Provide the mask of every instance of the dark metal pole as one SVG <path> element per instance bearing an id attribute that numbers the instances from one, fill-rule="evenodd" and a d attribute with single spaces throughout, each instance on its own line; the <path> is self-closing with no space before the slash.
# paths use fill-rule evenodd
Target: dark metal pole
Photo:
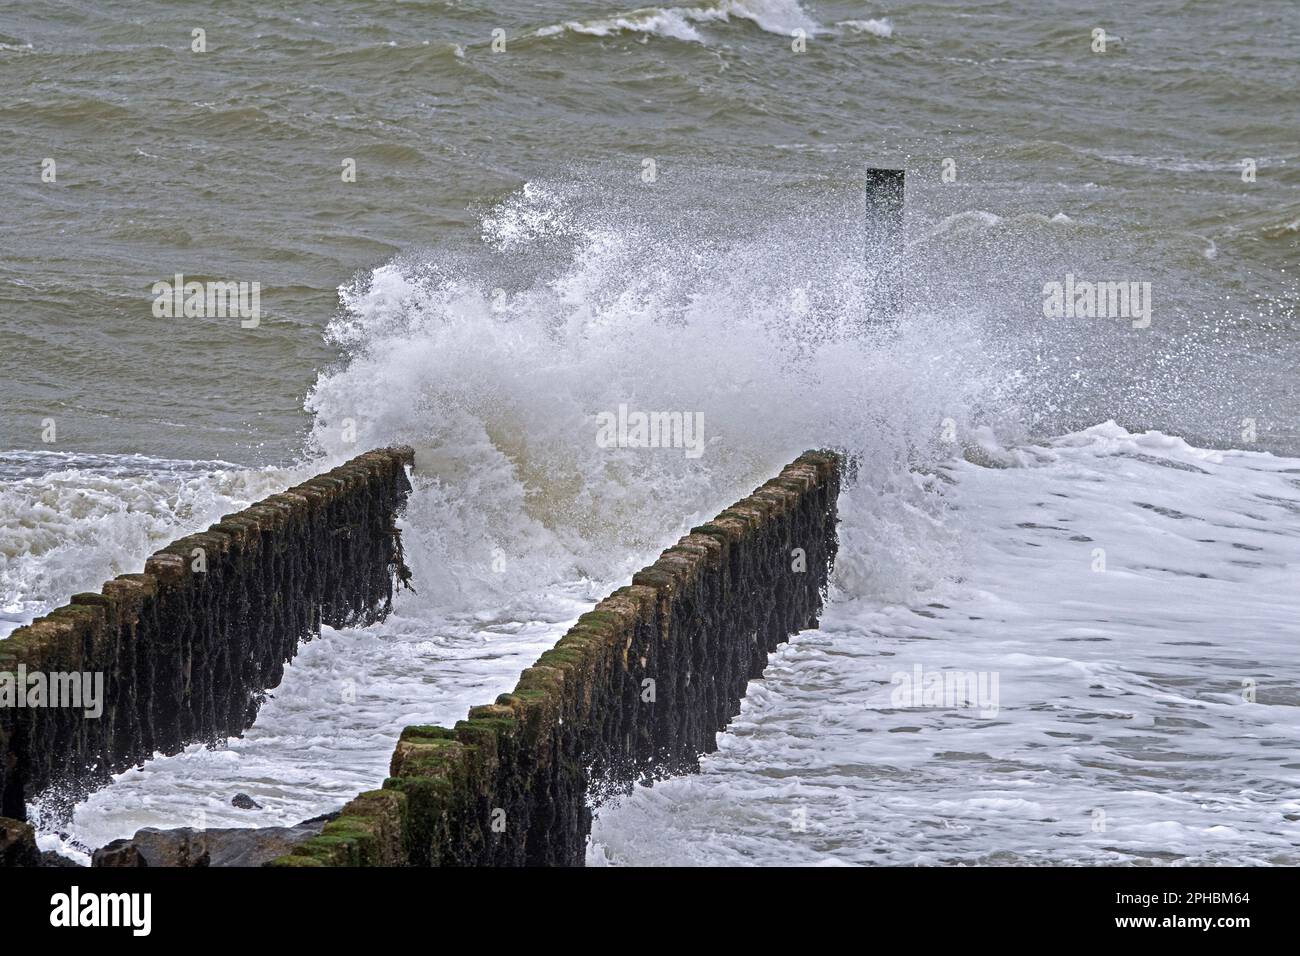
<path id="1" fill-rule="evenodd" d="M 905 171 L 901 169 L 869 168 L 866 172 L 865 194 L 866 204 L 865 254 L 868 267 L 868 293 L 873 322 L 883 324 L 893 324 L 901 305 L 903 226 L 903 213 L 905 186 Z"/>

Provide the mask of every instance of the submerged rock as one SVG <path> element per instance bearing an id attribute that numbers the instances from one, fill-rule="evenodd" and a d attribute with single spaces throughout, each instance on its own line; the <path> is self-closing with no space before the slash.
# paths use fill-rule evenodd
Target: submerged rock
<path id="1" fill-rule="evenodd" d="M 243 809 L 261 809 L 261 806 L 249 796 L 243 793 L 238 793 L 232 798 L 231 805 L 236 808 Z"/>

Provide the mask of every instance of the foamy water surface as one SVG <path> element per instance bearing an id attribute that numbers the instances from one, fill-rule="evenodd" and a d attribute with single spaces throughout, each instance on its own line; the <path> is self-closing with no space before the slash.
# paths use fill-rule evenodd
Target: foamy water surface
<path id="1" fill-rule="evenodd" d="M 955 482 L 948 497 L 963 556 L 961 574 L 898 603 L 842 594 L 827 610 L 819 630 L 800 633 L 775 655 L 700 773 L 644 788 L 598 814 L 588 863 L 628 865 L 1045 864 L 1296 864 L 1300 859 L 1300 765 L 1293 745 L 1300 727 L 1300 666 L 1293 651 L 1300 636 L 1300 526 L 1300 461 L 1261 454 L 1205 451 L 1157 433 L 1130 435 L 1112 424 L 1005 453 L 1006 469 L 956 462 L 943 469 Z M 919 669 L 921 674 L 977 674 L 997 693 L 932 699 L 898 695 Z M 893 541 L 845 543 L 888 553 Z"/>

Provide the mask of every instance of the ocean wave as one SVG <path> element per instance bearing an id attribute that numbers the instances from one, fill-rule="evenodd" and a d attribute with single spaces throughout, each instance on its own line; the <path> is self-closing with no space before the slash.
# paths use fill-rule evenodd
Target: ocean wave
<path id="1" fill-rule="evenodd" d="M 887 17 L 877 19 L 853 20 L 839 21 L 836 25 L 856 33 L 866 33 L 881 38 L 890 38 L 893 34 L 893 26 Z"/>
<path id="2" fill-rule="evenodd" d="M 1081 150 L 1105 161 L 1118 164 L 1170 172 L 1213 172 L 1217 173 L 1230 172 L 1240 173 L 1242 169 L 1242 159 L 1206 160 L 1177 156 L 1148 156 L 1133 154 L 1110 154 Z M 1285 160 L 1274 158 L 1255 158 L 1256 166 L 1261 169 L 1284 164 Z"/>
<path id="3" fill-rule="evenodd" d="M 613 16 L 582 21 L 570 21 L 540 28 L 534 35 L 540 37 L 569 33 L 603 37 L 628 32 L 656 35 L 681 41 L 703 43 L 705 39 L 695 27 L 700 24 L 725 23 L 734 19 L 748 21 L 768 33 L 789 36 L 797 29 L 809 36 L 824 32 L 822 27 L 806 13 L 796 0 L 721 0 L 712 6 L 644 8 Z"/>
<path id="4" fill-rule="evenodd" d="M 607 575 L 738 496 L 806 448 L 832 444 L 861 451 L 866 484 L 916 502 L 910 513 L 920 521 L 935 488 L 913 484 L 909 463 L 927 454 L 938 424 L 998 390 L 991 348 L 982 348 L 972 315 L 919 316 L 892 336 L 874 335 L 859 235 L 832 236 L 818 216 L 823 242 L 808 242 L 808 225 L 772 223 L 769 229 L 717 240 L 710 223 L 676 223 L 667 235 L 635 196 L 598 197 L 574 184 L 528 184 L 483 218 L 484 248 L 466 256 L 405 256 L 373 270 L 340 290 L 343 307 L 329 331 L 346 354 L 345 366 L 322 374 L 307 401 L 315 420 L 313 445 L 327 461 L 348 454 L 339 437 L 343 418 L 357 421 L 362 446 L 402 442 L 416 448 L 416 491 L 410 504 L 413 565 L 443 601 L 482 603 L 499 598 L 504 579 L 490 571 L 497 550 L 511 558 L 511 585 Z M 675 449 L 600 448 L 596 440 L 596 416 L 621 408 L 701 414 L 706 444 L 698 458 Z M 913 561 L 864 556 L 860 581 L 871 586 L 934 570 L 917 547 Z M 520 286 L 518 262 L 552 264 Z M 852 519 L 871 524 L 877 513 L 873 496 Z"/>
<path id="5" fill-rule="evenodd" d="M 835 209 L 798 208 L 803 219 L 714 234 L 715 222 L 687 217 L 668 228 L 645 208 L 639 191 L 603 195 L 581 182 L 530 183 L 482 215 L 482 242 L 464 255 L 409 253 L 362 274 L 340 290 L 341 308 L 327 333 L 345 361 L 321 372 L 306 405 L 314 421 L 305 469 L 324 469 L 370 447 L 404 442 L 417 448 L 415 487 L 404 521 L 408 559 L 423 587 L 407 599 L 429 613 L 472 612 L 579 580 L 611 582 L 812 446 L 849 447 L 862 457 L 863 484 L 906 507 L 882 509 L 876 491 L 845 507 L 846 520 L 869 531 L 918 538 L 906 559 L 844 552 L 845 586 L 900 587 L 913 576 L 935 573 L 923 541 L 943 532 L 937 483 L 913 480 L 914 463 L 932 453 L 937 423 L 998 400 L 1000 376 L 975 314 L 918 316 L 891 335 L 876 335 L 858 221 L 851 217 L 828 230 Z M 295 471 L 244 469 L 228 463 L 34 454 L 0 459 L 0 607 L 20 621 L 138 565 L 159 545 L 293 482 Z M 600 448 L 597 419 L 621 408 L 702 416 L 704 447 L 697 458 L 678 448 Z M 346 419 L 357 423 L 355 441 L 343 433 Z"/>
<path id="6" fill-rule="evenodd" d="M 1079 221 L 1060 211 L 1050 215 L 1039 213 L 1024 213 L 1008 216 L 1002 216 L 987 210 L 971 209 L 949 214 L 928 226 L 918 235 L 909 241 L 909 246 L 925 242 L 953 233 L 985 233 L 1000 229 L 1011 229 L 1046 226 L 1055 228 L 1064 227 L 1082 228 Z"/>
<path id="7" fill-rule="evenodd" d="M 1277 221 L 1264 227 L 1259 231 L 1264 238 L 1272 240 L 1286 240 L 1293 243 L 1300 232 L 1300 217 Z"/>
<path id="8" fill-rule="evenodd" d="M 136 122 L 135 114 L 129 107 L 94 96 L 70 97 L 40 104 L 40 115 L 43 121 L 60 126 L 101 126 Z M 11 118 L 18 120 L 29 116 L 33 107 L 31 103 L 18 100 L 12 100 L 0 105 L 0 119 Z"/>

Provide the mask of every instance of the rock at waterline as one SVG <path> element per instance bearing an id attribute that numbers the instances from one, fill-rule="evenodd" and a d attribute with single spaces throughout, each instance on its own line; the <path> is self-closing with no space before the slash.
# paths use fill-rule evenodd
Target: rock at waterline
<path id="1" fill-rule="evenodd" d="M 0 867 L 16 867 L 37 866 L 41 865 L 41 855 L 36 846 L 35 831 L 31 825 L 11 818 L 0 817 Z"/>
<path id="2" fill-rule="evenodd" d="M 338 814 L 329 814 L 289 827 L 237 828 L 196 830 L 191 828 L 164 830 L 144 828 L 130 838 L 116 840 L 95 851 L 92 857 L 92 867 L 245 867 L 260 866 L 289 852 L 294 846 L 321 833 L 326 823 Z"/>

